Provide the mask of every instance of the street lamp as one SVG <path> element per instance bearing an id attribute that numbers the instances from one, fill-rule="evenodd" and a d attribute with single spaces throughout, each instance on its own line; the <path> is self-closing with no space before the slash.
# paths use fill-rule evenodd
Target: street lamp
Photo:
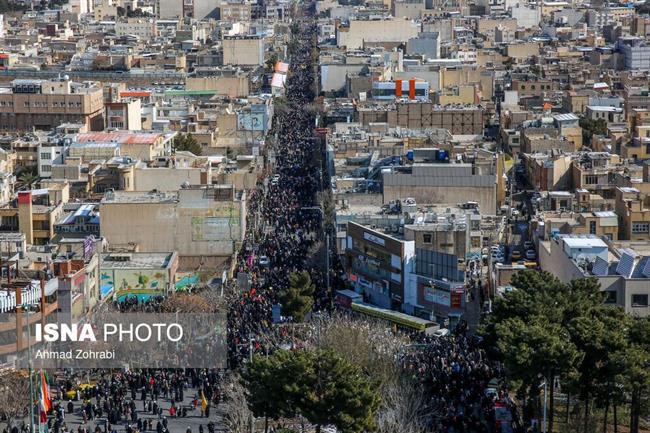
<path id="1" fill-rule="evenodd" d="M 30 411 L 30 429 L 31 433 L 35 433 L 34 418 L 34 392 L 33 375 L 32 366 L 31 343 L 30 312 L 32 307 L 39 305 L 40 304 L 33 303 L 31 304 L 25 304 L 21 305 L 21 311 L 26 311 L 27 325 L 27 339 L 28 363 L 29 385 Z M 21 340 L 22 338 L 22 328 L 21 330 Z"/>

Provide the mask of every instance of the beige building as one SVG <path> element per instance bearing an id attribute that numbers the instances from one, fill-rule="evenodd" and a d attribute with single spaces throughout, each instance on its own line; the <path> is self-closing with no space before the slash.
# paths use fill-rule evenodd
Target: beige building
<path id="1" fill-rule="evenodd" d="M 138 131 L 142 129 L 141 106 L 141 101 L 139 97 L 119 102 L 108 102 L 105 104 L 106 108 L 106 128 L 111 129 Z"/>
<path id="2" fill-rule="evenodd" d="M 349 27 L 339 27 L 337 33 L 337 45 L 341 47 L 345 46 L 348 50 L 361 48 L 371 45 L 380 45 L 384 43 L 394 44 L 405 43 L 410 39 L 417 37 L 420 30 L 420 24 L 407 19 L 395 18 L 397 19 L 373 20 L 350 20 Z"/>
<path id="3" fill-rule="evenodd" d="M 645 241 L 650 241 L 650 197 L 640 192 L 639 189 L 632 187 L 618 187 L 615 192 L 616 204 L 616 211 L 619 217 L 619 238 L 624 240 Z"/>
<path id="4" fill-rule="evenodd" d="M 224 2 L 219 6 L 220 12 L 220 20 L 225 21 L 235 22 L 237 21 L 250 22 L 251 18 L 251 5 L 248 3 L 234 3 Z"/>
<path id="5" fill-rule="evenodd" d="M 80 123 L 92 130 L 102 130 L 104 126 L 103 117 L 103 92 L 101 87 L 88 84 L 73 83 L 66 79 L 56 80 L 29 80 L 17 79 L 12 82 L 10 89 L 0 89 L 0 130 L 15 132 L 28 131 L 35 129 L 50 130 L 64 123 Z"/>
<path id="6" fill-rule="evenodd" d="M 133 35 L 145 40 L 151 40 L 157 36 L 157 28 L 155 20 L 148 18 L 127 18 L 127 21 L 117 21 L 115 24 L 115 32 L 118 37 L 122 36 Z"/>
<path id="7" fill-rule="evenodd" d="M 261 36 L 255 35 L 239 35 L 235 36 L 224 36 L 222 41 L 223 45 L 223 65 L 246 66 L 261 66 L 264 62 L 264 40 Z"/>
<path id="8" fill-rule="evenodd" d="M 215 91 L 216 95 L 235 97 L 247 97 L 250 91 L 248 75 L 229 75 L 225 74 L 220 76 L 198 77 L 188 77 L 186 80 L 186 89 L 189 91 Z"/>
<path id="9" fill-rule="evenodd" d="M 156 192 L 108 192 L 100 204 L 101 224 L 101 236 L 105 237 L 110 245 L 130 245 L 144 252 L 169 251 L 177 251 L 181 258 L 200 263 L 203 258 L 229 256 L 233 254 L 245 231 L 246 211 L 246 200 L 245 193 L 236 194 L 232 185 L 211 185 L 209 186 L 190 186 L 172 194 Z"/>

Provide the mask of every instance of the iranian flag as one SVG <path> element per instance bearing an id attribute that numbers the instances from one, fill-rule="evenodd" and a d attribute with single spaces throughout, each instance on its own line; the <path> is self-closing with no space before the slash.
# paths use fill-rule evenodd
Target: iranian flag
<path id="1" fill-rule="evenodd" d="M 40 404 L 41 418 L 49 412 L 52 407 L 47 381 L 47 378 L 44 372 L 41 369 L 40 377 L 41 381 L 40 400 Z"/>

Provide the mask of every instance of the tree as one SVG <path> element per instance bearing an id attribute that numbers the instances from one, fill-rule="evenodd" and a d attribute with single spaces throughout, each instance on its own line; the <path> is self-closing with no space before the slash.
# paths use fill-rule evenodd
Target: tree
<path id="1" fill-rule="evenodd" d="M 299 364 L 307 368 L 297 379 L 299 384 L 297 388 L 305 392 L 298 404 L 298 408 L 301 414 L 316 426 L 316 432 L 320 433 L 322 425 L 334 425 L 344 433 L 358 433 L 368 430 L 372 430 L 375 426 L 375 415 L 380 403 L 380 397 L 375 388 L 358 367 L 331 351 L 324 350 L 294 352 Z"/>
<path id="2" fill-rule="evenodd" d="M 536 394 L 540 382 L 539 375 L 544 377 L 550 390 L 549 421 L 548 431 L 553 431 L 555 378 L 559 376 L 567 376 L 571 374 L 580 360 L 581 354 L 571 342 L 567 330 L 557 323 L 547 321 L 542 317 L 536 316 L 525 322 L 519 318 L 509 319 L 497 325 L 498 347 L 503 356 L 508 371 L 529 386 L 529 393 Z"/>
<path id="3" fill-rule="evenodd" d="M 229 432 L 236 433 L 247 433 L 251 430 L 249 424 L 251 412 L 247 405 L 246 390 L 242 385 L 242 381 L 240 377 L 235 374 L 233 375 L 228 375 L 224 384 L 224 388 L 228 390 L 228 397 L 224 403 L 224 422 Z"/>
<path id="4" fill-rule="evenodd" d="M 292 316 L 295 322 L 303 322 L 307 313 L 311 310 L 313 303 L 313 296 L 315 288 L 311 281 L 310 275 L 307 271 L 293 272 L 289 277 L 289 287 L 280 292 L 279 298 L 284 316 Z"/>
<path id="5" fill-rule="evenodd" d="M 172 143 L 172 147 L 174 151 L 187 151 L 193 154 L 198 156 L 202 154 L 202 149 L 200 145 L 192 135 L 193 134 L 185 134 L 179 133 L 174 139 Z"/>
<path id="6" fill-rule="evenodd" d="M 603 119 L 599 119 L 595 120 L 587 118 L 583 118 L 579 120 L 579 124 L 582 130 L 583 139 L 585 143 L 590 145 L 592 141 L 592 137 L 595 135 L 603 135 L 607 133 L 607 122 Z"/>
<path id="7" fill-rule="evenodd" d="M 21 190 L 29 190 L 34 188 L 38 183 L 40 179 L 37 173 L 33 170 L 26 170 L 21 173 L 16 184 L 16 189 Z"/>
<path id="8" fill-rule="evenodd" d="M 0 375 L 0 419 L 5 418 L 10 429 L 15 419 L 24 417 L 27 413 L 29 409 L 29 378 L 27 374 L 24 370 L 8 370 Z"/>
<path id="9" fill-rule="evenodd" d="M 315 431 L 320 432 L 322 425 L 333 425 L 345 433 L 359 433 L 374 428 L 376 411 L 380 403 L 379 393 L 361 369 L 333 352 L 326 350 L 303 350 L 293 351 L 279 350 L 269 357 L 255 356 L 242 375 L 242 383 L 246 390 L 249 407 L 255 415 L 273 418 L 292 416 L 300 414 L 317 427 Z"/>
<path id="10" fill-rule="evenodd" d="M 242 373 L 242 383 L 245 387 L 248 406 L 255 416 L 265 418 L 265 433 L 268 429 L 268 418 L 276 420 L 282 417 L 292 417 L 295 413 L 295 400 L 297 390 L 292 382 L 305 368 L 297 364 L 294 356 L 291 352 L 280 350 L 270 357 L 255 356 L 250 364 Z"/>
<path id="11" fill-rule="evenodd" d="M 647 399 L 650 389 L 650 318 L 643 318 L 632 322 L 628 332 L 630 345 L 625 358 L 627 362 L 627 368 L 625 372 L 625 384 L 631 398 L 630 411 L 630 433 L 639 433 L 639 421 L 641 414 L 642 402 Z"/>

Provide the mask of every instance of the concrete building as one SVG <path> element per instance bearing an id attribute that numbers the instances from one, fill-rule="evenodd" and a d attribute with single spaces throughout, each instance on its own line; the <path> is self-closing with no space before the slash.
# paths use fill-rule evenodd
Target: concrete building
<path id="1" fill-rule="evenodd" d="M 503 165 L 502 158 L 496 158 L 492 166 L 479 167 L 471 164 L 415 164 L 411 166 L 388 168 L 382 169 L 383 191 L 383 202 L 387 202 L 405 197 L 411 197 L 421 204 L 452 203 L 460 197 L 464 200 L 478 203 L 482 213 L 489 215 L 495 214 L 503 199 Z"/>
<path id="2" fill-rule="evenodd" d="M 224 36 L 222 41 L 223 47 L 223 65 L 248 66 L 261 66 L 264 62 L 264 38 L 260 35 L 237 35 L 235 36 Z"/>
<path id="3" fill-rule="evenodd" d="M 617 50 L 621 52 L 624 58 L 624 69 L 629 70 L 646 70 L 650 69 L 650 45 L 646 44 L 644 39 L 638 38 L 624 38 L 618 40 L 616 44 Z"/>
<path id="4" fill-rule="evenodd" d="M 80 123 L 84 125 L 90 130 L 103 130 L 103 92 L 101 88 L 91 84 L 72 83 L 69 79 L 64 78 L 60 80 L 31 80 L 17 79 L 11 82 L 11 88 L 0 89 L 0 130 L 15 132 L 31 131 L 35 129 L 50 130 L 55 128 L 64 123 Z"/>
<path id="5" fill-rule="evenodd" d="M 377 100 L 382 100 L 393 101 L 401 98 L 423 102 L 429 102 L 429 83 L 422 81 L 417 81 L 414 79 L 411 80 L 377 81 L 372 82 L 372 89 L 371 91 L 372 99 Z"/>
<path id="6" fill-rule="evenodd" d="M 241 241 L 245 229 L 246 213 L 246 200 L 245 193 L 236 194 L 231 185 L 210 185 L 208 186 L 191 186 L 170 194 L 153 191 L 147 193 L 137 192 L 123 192 L 107 193 L 100 204 L 101 224 L 101 235 L 106 238 L 111 246 L 128 245 L 137 246 L 141 252 L 177 251 L 184 266 L 192 263 L 196 265 L 215 257 L 228 257 L 234 253 L 237 243 Z M 125 226 L 124 221 L 130 221 Z"/>
<path id="7" fill-rule="evenodd" d="M 427 58 L 435 59 L 440 58 L 440 32 L 421 32 L 417 37 L 408 39 L 406 49 L 407 54 L 416 54 L 423 55 Z"/>
<path id="8" fill-rule="evenodd" d="M 413 264 L 414 242 L 386 234 L 350 221 L 347 226 L 347 232 L 345 256 L 346 260 L 345 267 L 356 292 L 362 294 L 367 302 L 380 307 L 400 311 L 404 302 L 404 288 L 407 275 L 410 271 Z"/>
<path id="9" fill-rule="evenodd" d="M 568 282 L 576 278 L 593 277 L 597 279 L 601 289 L 607 294 L 605 303 L 620 306 L 628 313 L 638 317 L 650 316 L 650 253 L 646 243 L 606 242 L 594 235 L 583 235 L 579 236 L 561 235 L 551 240 L 539 243 L 539 260 L 541 268 L 551 273 L 564 282 Z"/>
<path id="10" fill-rule="evenodd" d="M 176 274 L 179 264 L 179 258 L 176 252 L 112 252 L 102 254 L 99 262 L 100 280 L 100 293 L 102 298 L 110 297 L 115 300 L 121 300 L 129 296 L 137 296 L 142 299 L 154 296 L 163 296 L 174 290 L 176 279 Z"/>
<path id="11" fill-rule="evenodd" d="M 106 113 L 106 128 L 111 129 L 137 131 L 142 130 L 142 120 L 141 116 L 142 112 L 141 101 L 138 97 L 131 99 L 118 102 L 109 102 L 105 103 Z"/>
<path id="12" fill-rule="evenodd" d="M 398 126 L 411 129 L 432 129 L 441 128 L 448 129 L 452 134 L 473 135 L 482 134 L 484 129 L 483 109 L 477 106 L 449 107 L 442 107 L 432 103 L 418 103 L 372 104 L 359 104 L 357 108 L 357 121 L 366 126 L 371 123 L 385 122 L 391 127 Z"/>
<path id="13" fill-rule="evenodd" d="M 149 41 L 157 36 L 157 28 L 155 20 L 148 18 L 128 18 L 124 21 L 117 21 L 115 24 L 115 32 L 118 37 L 123 36 L 136 36 L 141 39 Z"/>
<path id="14" fill-rule="evenodd" d="M 398 18 L 403 18 L 407 19 L 416 20 L 420 19 L 422 13 L 425 9 L 425 0 L 396 0 L 391 2 L 391 9 L 393 17 Z"/>
<path id="15" fill-rule="evenodd" d="M 159 156 L 169 154 L 171 150 L 171 141 L 176 133 L 168 133 L 116 131 L 115 132 L 87 133 L 77 134 L 75 141 L 71 145 L 69 151 L 69 157 L 79 157 L 85 163 L 98 159 L 106 160 L 118 156 L 125 156 L 144 161 L 151 161 Z"/>
<path id="16" fill-rule="evenodd" d="M 394 19 L 370 20 L 350 20 L 348 28 L 340 26 L 337 30 L 337 46 L 341 47 L 345 46 L 348 50 L 363 48 L 367 46 L 390 45 L 396 45 L 402 43 L 406 43 L 409 39 L 417 37 L 420 30 L 420 25 L 410 20 L 398 18 Z"/>

